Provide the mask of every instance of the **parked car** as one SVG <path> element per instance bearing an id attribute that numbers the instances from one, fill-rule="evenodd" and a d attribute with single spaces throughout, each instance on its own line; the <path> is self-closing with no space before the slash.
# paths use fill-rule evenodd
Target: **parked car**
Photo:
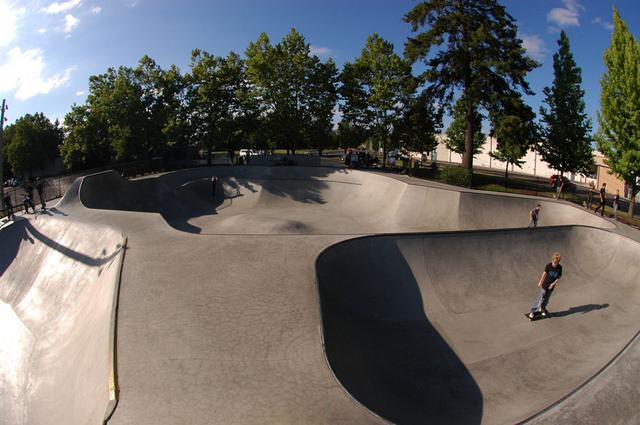
<path id="1" fill-rule="evenodd" d="M 561 176 L 564 182 L 564 192 L 572 192 L 572 193 L 576 191 L 576 185 L 569 179 L 565 176 Z M 550 185 L 553 187 L 558 187 L 554 184 L 558 179 L 559 175 L 552 175 L 549 179 Z"/>
<path id="2" fill-rule="evenodd" d="M 260 155 L 264 153 L 264 151 L 251 149 L 240 149 L 240 151 L 239 156 L 243 157 L 248 155 L 251 156 L 256 156 Z"/>

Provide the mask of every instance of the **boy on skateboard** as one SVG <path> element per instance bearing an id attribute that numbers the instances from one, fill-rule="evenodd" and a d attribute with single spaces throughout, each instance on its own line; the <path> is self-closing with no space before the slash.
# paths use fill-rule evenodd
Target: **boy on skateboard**
<path id="1" fill-rule="evenodd" d="M 543 273 L 537 285 L 540 290 L 540 294 L 532 306 L 528 316 L 530 320 L 535 320 L 536 314 L 540 314 L 543 318 L 548 316 L 549 314 L 546 308 L 553 291 L 557 285 L 559 280 L 562 275 L 562 267 L 560 264 L 561 257 L 559 253 L 554 253 L 551 259 L 551 262 L 546 265 Z"/>
<path id="2" fill-rule="evenodd" d="M 536 228 L 537 226 L 541 205 L 537 204 L 530 212 L 530 217 L 529 228 Z"/>

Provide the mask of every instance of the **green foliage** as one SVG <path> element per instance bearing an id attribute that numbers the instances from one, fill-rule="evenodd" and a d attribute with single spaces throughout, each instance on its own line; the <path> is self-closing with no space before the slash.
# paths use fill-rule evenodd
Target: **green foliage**
<path id="1" fill-rule="evenodd" d="M 73 105 L 71 110 L 65 117 L 65 128 L 67 136 L 60 150 L 67 168 L 77 169 L 107 164 L 113 160 L 137 160 L 149 158 L 155 154 L 165 151 L 172 141 L 179 140 L 186 131 L 186 119 L 182 110 L 184 86 L 183 78 L 176 67 L 171 67 L 169 71 L 163 71 L 150 57 L 146 56 L 141 59 L 138 68 L 121 67 L 117 69 L 109 68 L 106 73 L 89 77 L 89 94 L 85 105 Z"/>
<path id="2" fill-rule="evenodd" d="M 360 56 L 352 63 L 345 63 L 341 77 L 342 86 L 340 90 L 340 95 L 344 102 L 341 108 L 343 115 L 343 120 L 353 127 L 363 128 L 381 139 L 383 146 L 383 155 L 386 159 L 387 146 L 392 129 L 398 122 L 402 115 L 403 106 L 407 105 L 407 98 L 416 88 L 410 84 L 413 79 L 410 65 L 395 53 L 393 44 L 381 38 L 378 34 L 374 33 L 368 38 Z"/>
<path id="3" fill-rule="evenodd" d="M 191 67 L 191 73 L 188 77 L 188 87 L 186 99 L 193 140 L 207 151 L 208 164 L 210 165 L 214 148 L 234 149 L 238 147 L 232 145 L 234 126 L 234 118 L 239 107 L 238 98 L 236 94 L 240 89 L 244 74 L 243 65 L 238 55 L 232 52 L 225 58 L 214 56 L 204 51 L 197 49 L 192 52 Z"/>
<path id="4" fill-rule="evenodd" d="M 553 55 L 554 78 L 552 86 L 544 88 L 545 102 L 548 108 L 541 107 L 540 112 L 544 126 L 542 131 L 543 141 L 537 148 L 544 161 L 562 173 L 567 172 L 588 174 L 593 165 L 593 153 L 591 147 L 592 138 L 591 133 L 591 123 L 585 111 L 584 92 L 581 88 L 581 70 L 576 64 L 570 49 L 569 40 L 563 30 L 558 41 L 559 50 Z"/>
<path id="5" fill-rule="evenodd" d="M 447 130 L 447 139 L 445 139 L 446 146 L 451 150 L 459 154 L 464 154 L 466 150 L 465 142 L 467 126 L 466 107 L 465 101 L 461 98 L 456 103 L 452 111 L 452 121 Z M 472 120 L 473 132 L 473 156 L 479 154 L 485 141 L 485 135 L 482 131 L 482 115 L 476 110 L 473 114 Z"/>
<path id="6" fill-rule="evenodd" d="M 40 112 L 33 115 L 28 114 L 20 118 L 13 124 L 4 129 L 4 153 L 6 157 L 14 175 L 21 175 L 25 173 L 32 174 L 34 169 L 41 168 L 58 156 L 58 148 L 63 139 L 63 132 L 57 120 L 54 124 Z"/>
<path id="7" fill-rule="evenodd" d="M 310 54 L 310 48 L 301 34 L 293 28 L 277 45 L 272 45 L 266 34 L 262 33 L 255 42 L 250 43 L 246 51 L 247 76 L 251 89 L 252 96 L 260 102 L 260 112 L 263 123 L 263 133 L 268 135 L 270 147 L 283 146 L 293 150 L 311 145 L 321 148 L 329 139 L 331 132 L 331 121 L 337 98 L 337 70 L 333 61 L 321 62 L 317 56 Z"/>
<path id="8" fill-rule="evenodd" d="M 422 91 L 419 95 L 408 97 L 403 114 L 394 127 L 392 138 L 397 141 L 396 145 L 408 151 L 423 152 L 431 152 L 437 147 L 438 143 L 435 135 L 440 132 L 442 125 L 442 113 L 435 108 L 434 101 L 428 91 Z"/>
<path id="9" fill-rule="evenodd" d="M 604 58 L 606 71 L 601 78 L 601 107 L 598 113 L 599 129 L 596 138 L 600 149 L 606 157 L 606 162 L 616 174 L 620 175 L 631 189 L 632 193 L 629 209 L 629 215 L 633 214 L 635 195 L 638 189 L 637 180 L 640 175 L 640 46 L 620 17 L 616 9 L 614 9 L 614 29 L 609 48 L 605 51 Z"/>
<path id="10" fill-rule="evenodd" d="M 451 105 L 456 93 L 460 92 L 462 98 L 466 99 L 467 107 L 465 113 L 467 124 L 465 131 L 465 152 L 473 152 L 473 126 L 474 115 L 481 107 L 490 110 L 505 100 L 514 97 L 519 88 L 527 94 L 533 94 L 524 78 L 527 73 L 539 65 L 525 54 L 521 41 L 517 36 L 517 27 L 514 20 L 496 0 L 483 0 L 451 1 L 432 0 L 419 2 L 403 19 L 411 25 L 413 33 L 426 26 L 427 30 L 408 40 L 405 46 L 405 55 L 412 63 L 422 59 L 427 68 L 421 77 L 432 85 L 428 88 L 443 105 Z M 464 155 L 464 166 L 471 171 L 473 155 Z"/>
<path id="11" fill-rule="evenodd" d="M 505 163 L 505 178 L 508 178 L 508 169 L 511 164 L 515 165 L 521 168 L 524 162 L 520 159 L 526 155 L 527 151 L 537 142 L 539 135 L 538 127 L 535 123 L 535 114 L 531 108 L 523 102 L 520 96 L 511 99 L 511 102 L 503 102 L 504 108 L 493 110 L 490 115 L 493 127 L 493 134 L 496 138 L 497 142 L 497 146 L 495 151 L 490 155 L 497 160 Z"/>
<path id="12" fill-rule="evenodd" d="M 471 173 L 467 169 L 455 166 L 451 166 L 442 169 L 439 173 L 438 178 L 440 181 L 446 184 L 465 187 L 469 187 L 471 183 Z"/>

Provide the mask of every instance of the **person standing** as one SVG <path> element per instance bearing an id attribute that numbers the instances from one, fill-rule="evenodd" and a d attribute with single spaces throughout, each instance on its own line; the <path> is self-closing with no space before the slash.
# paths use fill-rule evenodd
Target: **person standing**
<path id="1" fill-rule="evenodd" d="M 36 189 L 40 200 L 41 206 L 41 210 L 45 211 L 46 207 L 44 192 L 44 186 L 42 181 L 38 176 L 36 179 Z"/>
<path id="2" fill-rule="evenodd" d="M 541 205 L 537 204 L 530 212 L 530 217 L 529 228 L 536 228 L 537 226 Z"/>
<path id="3" fill-rule="evenodd" d="M 594 211 L 597 215 L 598 210 L 601 208 L 601 216 L 605 215 L 604 214 L 605 205 L 606 197 L 606 183 L 602 183 L 602 185 L 599 192 L 600 192 L 599 197 L 600 202 L 599 204 Z"/>
<path id="4" fill-rule="evenodd" d="M 616 192 L 613 203 L 614 215 L 614 219 L 617 219 L 617 214 L 619 206 L 619 198 L 620 198 L 619 194 L 619 190 L 616 190 Z"/>
<path id="5" fill-rule="evenodd" d="M 536 313 L 540 313 L 543 317 L 550 315 L 546 308 L 550 298 L 562 275 L 562 266 L 560 265 L 561 255 L 558 253 L 554 253 L 551 258 L 551 262 L 546 265 L 541 277 L 536 286 L 541 289 L 538 297 L 532 306 L 528 316 L 530 320 L 534 319 Z"/>
<path id="6" fill-rule="evenodd" d="M 13 211 L 13 208 L 11 200 L 9 193 L 4 193 L 3 198 L 3 207 L 6 212 L 7 218 L 10 220 L 15 220 L 15 215 Z"/>
<path id="7" fill-rule="evenodd" d="M 593 199 L 595 192 L 595 185 L 593 181 L 590 181 L 589 183 L 588 196 L 587 201 L 587 205 L 586 205 L 588 210 L 591 210 L 593 203 Z"/>

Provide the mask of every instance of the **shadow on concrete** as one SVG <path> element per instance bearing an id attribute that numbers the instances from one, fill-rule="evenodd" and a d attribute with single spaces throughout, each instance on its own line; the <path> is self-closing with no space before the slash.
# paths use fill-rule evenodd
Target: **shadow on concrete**
<path id="1" fill-rule="evenodd" d="M 347 391 L 363 405 L 384 418 L 398 424 L 479 424 L 482 418 L 483 398 L 480 389 L 463 363 L 426 317 L 423 305 L 421 289 L 404 257 L 391 238 L 373 237 L 341 243 L 329 248 L 320 255 L 316 263 L 326 354 L 332 370 Z"/>
<path id="2" fill-rule="evenodd" d="M 32 244 L 37 240 L 53 250 L 57 251 L 70 258 L 89 266 L 98 267 L 109 262 L 118 255 L 123 248 L 120 243 L 114 248 L 113 252 L 109 253 L 103 250 L 100 257 L 95 258 L 78 252 L 59 243 L 53 239 L 42 233 L 31 224 L 28 220 L 20 219 L 13 223 L 13 225 L 4 228 L 0 234 L 0 244 L 2 248 L 0 255 L 0 276 L 4 273 L 15 259 L 18 253 L 22 241 L 27 241 Z"/>
<path id="3" fill-rule="evenodd" d="M 605 303 L 606 304 L 589 304 L 573 307 L 570 308 L 564 311 L 552 312 L 552 317 L 563 317 L 568 316 L 574 314 L 584 314 L 596 310 L 604 309 L 609 307 L 609 304 Z"/>
<path id="4" fill-rule="evenodd" d="M 220 209 L 227 208 L 232 201 L 249 193 L 259 193 L 259 196 L 274 196 L 305 204 L 322 204 L 327 203 L 322 194 L 329 187 L 327 183 L 317 179 L 325 178 L 332 174 L 346 172 L 335 168 L 311 167 L 302 169 L 295 167 L 238 167 L 206 167 L 186 170 L 155 178 L 131 181 L 124 179 L 113 170 L 85 177 L 80 188 L 80 199 L 87 208 L 156 213 L 161 214 L 167 223 L 178 230 L 193 233 L 201 233 L 202 229 L 190 223 L 191 219 L 207 215 L 215 215 Z M 219 178 L 214 196 L 211 179 L 214 175 Z"/>

